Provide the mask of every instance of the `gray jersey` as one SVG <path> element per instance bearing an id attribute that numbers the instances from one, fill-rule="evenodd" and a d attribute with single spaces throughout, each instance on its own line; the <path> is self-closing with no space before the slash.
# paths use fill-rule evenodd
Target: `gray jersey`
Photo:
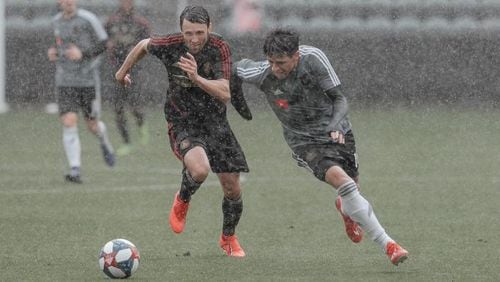
<path id="1" fill-rule="evenodd" d="M 329 60 L 320 49 L 302 44 L 299 48 L 300 56 L 297 68 L 289 74 L 287 78 L 280 80 L 273 75 L 268 61 L 255 61 L 244 59 L 235 63 L 236 73 L 243 82 L 254 84 L 264 92 L 270 106 L 282 124 L 285 140 L 292 149 L 298 146 L 316 144 L 324 144 L 333 142 L 329 136 L 329 131 L 333 131 L 329 126 L 334 114 L 333 102 L 324 92 L 340 85 L 340 82 Z M 346 114 L 340 121 L 337 128 L 345 133 L 351 130 L 351 125 Z"/>
<path id="2" fill-rule="evenodd" d="M 86 10 L 78 9 L 75 15 L 69 19 L 65 19 L 62 13 L 57 14 L 53 20 L 53 25 L 56 44 L 58 51 L 58 60 L 56 64 L 56 86 L 61 87 L 88 87 L 97 86 L 99 82 L 99 75 L 98 70 L 100 62 L 99 57 L 89 58 L 85 58 L 79 61 L 69 61 L 63 54 L 70 44 L 76 45 L 83 53 L 93 48 L 100 42 L 107 40 L 108 36 L 102 24 L 94 14 Z"/>

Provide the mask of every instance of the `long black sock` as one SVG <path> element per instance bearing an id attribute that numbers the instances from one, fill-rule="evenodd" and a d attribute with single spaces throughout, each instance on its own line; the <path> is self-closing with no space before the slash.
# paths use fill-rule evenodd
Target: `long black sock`
<path id="1" fill-rule="evenodd" d="M 125 114 L 125 113 L 123 110 L 123 109 L 116 112 L 116 118 L 115 118 L 118 130 L 122 138 L 123 142 L 127 144 L 130 143 L 130 136 L 127 121 Z"/>
<path id="2" fill-rule="evenodd" d="M 238 225 L 240 218 L 242 214 L 243 206 L 243 202 L 241 196 L 236 200 L 232 200 L 224 197 L 222 205 L 223 217 L 223 234 L 226 236 L 230 236 L 234 235 L 236 226 Z"/>
<path id="3" fill-rule="evenodd" d="M 144 124 L 145 118 L 145 114 L 139 111 L 134 111 L 134 115 L 136 119 L 136 122 L 138 127 L 142 127 Z"/>
<path id="4" fill-rule="evenodd" d="M 194 180 L 187 169 L 185 167 L 183 171 L 183 172 L 181 188 L 179 193 L 180 199 L 184 201 L 185 202 L 189 202 L 191 198 L 191 197 L 198 189 L 201 185 L 203 183 L 199 183 Z"/>

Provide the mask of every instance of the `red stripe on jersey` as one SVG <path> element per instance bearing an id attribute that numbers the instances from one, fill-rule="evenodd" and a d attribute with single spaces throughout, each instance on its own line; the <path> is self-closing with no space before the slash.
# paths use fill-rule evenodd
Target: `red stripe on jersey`
<path id="1" fill-rule="evenodd" d="M 224 41 L 220 39 L 215 37 L 211 37 L 211 43 L 216 46 L 219 50 L 221 57 L 222 61 L 222 65 L 223 77 L 228 80 L 230 79 L 231 67 L 231 55 L 230 50 L 228 44 Z"/>
<path id="2" fill-rule="evenodd" d="M 181 152 L 176 148 L 178 148 L 178 144 L 176 141 L 176 137 L 174 132 L 173 131 L 173 125 L 172 125 L 167 122 L 167 129 L 169 138 L 170 146 L 171 144 L 171 149 L 174 154 L 178 159 L 182 161 L 183 159 Z"/>
<path id="3" fill-rule="evenodd" d="M 150 45 L 156 45 L 154 46 L 161 45 L 167 45 L 180 43 L 184 41 L 182 34 L 177 34 L 175 35 L 170 35 L 162 37 L 152 37 L 150 41 Z"/>

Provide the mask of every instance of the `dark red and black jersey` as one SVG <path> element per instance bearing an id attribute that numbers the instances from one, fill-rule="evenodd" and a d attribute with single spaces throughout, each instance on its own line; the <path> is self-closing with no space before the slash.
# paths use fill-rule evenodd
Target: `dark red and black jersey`
<path id="1" fill-rule="evenodd" d="M 140 40 L 148 38 L 150 35 L 150 25 L 147 19 L 146 19 L 133 13 L 128 14 L 120 10 L 111 16 L 110 16 L 105 26 L 105 28 L 109 36 L 109 41 L 112 43 L 109 52 L 113 64 L 120 66 L 124 61 L 129 52 Z"/>
<path id="2" fill-rule="evenodd" d="M 155 37 L 151 38 L 148 48 L 148 52 L 161 60 L 167 69 L 168 74 L 169 88 L 167 92 L 165 111 L 167 121 L 172 122 L 180 121 L 193 122 L 208 122 L 225 120 L 226 114 L 226 108 L 225 104 L 213 97 L 191 82 L 185 73 L 178 66 L 179 59 L 186 54 L 188 50 L 184 43 L 183 35 L 180 33 L 176 33 L 161 37 Z M 211 33 L 206 44 L 200 52 L 194 55 L 198 68 L 198 75 L 208 80 L 227 79 L 229 82 L 232 61 L 230 49 L 227 43 L 219 35 Z"/>

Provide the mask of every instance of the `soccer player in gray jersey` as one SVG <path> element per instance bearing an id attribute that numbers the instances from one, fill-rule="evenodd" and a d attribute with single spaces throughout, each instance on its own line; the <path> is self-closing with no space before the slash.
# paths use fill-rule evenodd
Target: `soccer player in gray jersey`
<path id="1" fill-rule="evenodd" d="M 343 218 L 348 236 L 355 243 L 360 242 L 364 232 L 383 249 L 393 264 L 397 265 L 407 259 L 409 253 L 390 238 L 378 221 L 369 202 L 360 193 L 358 187 L 358 168 L 354 138 L 348 118 L 348 104 L 341 91 L 339 79 L 325 54 L 319 49 L 311 46 L 299 45 L 299 35 L 291 30 L 277 29 L 270 32 L 266 37 L 263 49 L 268 61 L 240 60 L 234 64 L 231 82 L 231 95 L 242 96 L 242 82 L 251 83 L 264 92 L 270 106 L 282 124 L 284 137 L 300 166 L 307 168 L 319 179 L 333 186 L 337 191 L 336 206 Z"/>
<path id="2" fill-rule="evenodd" d="M 100 104 L 99 56 L 106 48 L 107 35 L 101 23 L 95 15 L 87 11 L 77 8 L 77 0 L 57 0 L 62 11 L 53 18 L 53 25 L 56 44 L 48 49 L 48 57 L 50 61 L 56 63 L 56 70 L 55 79 L 60 118 L 63 125 L 63 143 L 70 169 L 69 173 L 65 175 L 66 182 L 81 183 L 80 169 L 81 165 L 81 148 L 78 131 L 78 111 L 82 111 L 89 130 L 99 139 L 105 162 L 109 166 L 113 166 L 115 161 L 112 147 L 108 137 L 105 124 L 99 120 Z"/>

